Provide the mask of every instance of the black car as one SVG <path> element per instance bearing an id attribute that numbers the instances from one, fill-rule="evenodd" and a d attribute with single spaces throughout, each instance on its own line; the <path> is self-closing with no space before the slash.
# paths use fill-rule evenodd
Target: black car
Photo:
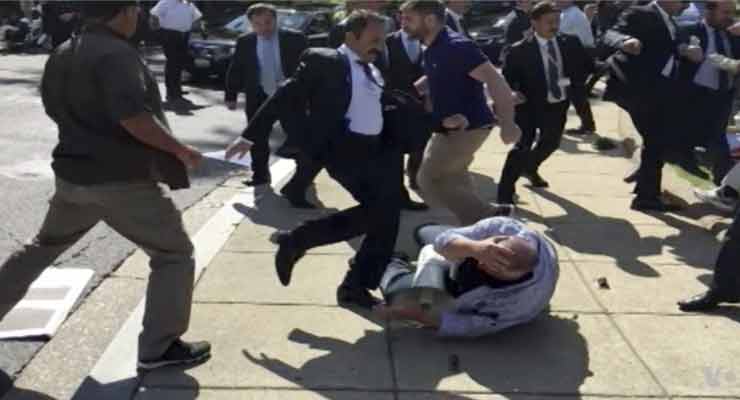
<path id="1" fill-rule="evenodd" d="M 252 30 L 245 13 L 234 18 L 224 26 L 204 34 L 200 32 L 194 33 L 189 43 L 189 51 L 192 61 L 188 69 L 194 80 L 204 80 L 214 76 L 223 81 L 232 57 L 235 51 L 237 37 Z M 327 46 L 328 36 L 333 24 L 332 17 L 334 12 L 333 7 L 307 10 L 297 9 L 278 9 L 278 25 L 283 28 L 289 28 L 303 32 L 308 38 L 309 46 L 316 47 Z"/>
<path id="2" fill-rule="evenodd" d="M 500 65 L 501 52 L 505 44 L 504 29 L 505 18 L 515 5 L 515 1 L 473 1 L 470 9 L 465 17 L 469 28 L 468 30 L 472 38 L 495 65 Z"/>

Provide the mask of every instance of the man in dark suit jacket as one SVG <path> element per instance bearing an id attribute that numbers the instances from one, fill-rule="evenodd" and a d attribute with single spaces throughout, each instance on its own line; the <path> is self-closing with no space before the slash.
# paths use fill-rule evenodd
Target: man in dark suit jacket
<path id="1" fill-rule="evenodd" d="M 518 0 L 514 9 L 507 15 L 504 27 L 505 42 L 507 48 L 520 41 L 524 38 L 526 32 L 531 29 L 531 24 L 529 14 L 532 7 L 533 0 Z"/>
<path id="2" fill-rule="evenodd" d="M 716 185 L 720 186 L 723 178 L 733 166 L 726 134 L 726 128 L 731 112 L 736 89 L 731 75 L 713 65 L 708 58 L 711 54 L 718 54 L 732 58 L 740 58 L 740 38 L 729 34 L 726 30 L 733 22 L 735 4 L 731 1 L 707 1 L 704 21 L 681 28 L 679 34 L 682 43 L 689 43 L 692 37 L 698 39 L 701 50 L 701 57 L 694 60 L 683 58 L 680 66 L 679 75 L 686 93 L 685 97 L 693 100 L 684 104 L 688 107 L 677 115 L 685 117 L 685 122 L 680 125 L 685 133 L 679 140 L 687 146 L 684 150 L 690 159 L 694 159 L 693 148 L 697 145 L 706 145 L 712 156 L 713 176 Z"/>
<path id="3" fill-rule="evenodd" d="M 307 39 L 302 33 L 277 27 L 277 12 L 273 5 L 259 3 L 248 7 L 247 16 L 254 30 L 240 37 L 237 42 L 236 50 L 226 76 L 226 89 L 225 98 L 227 106 L 231 109 L 235 109 L 239 92 L 246 93 L 246 119 L 251 120 L 265 100 L 275 92 L 280 82 L 294 73 L 298 65 L 300 56 L 307 47 Z M 251 184 L 255 186 L 270 183 L 269 160 L 270 153 L 268 136 L 261 136 L 255 141 L 251 151 L 253 176 Z M 305 202 L 303 193 L 290 193 L 287 197 L 299 206 L 311 206 Z"/>
<path id="4" fill-rule="evenodd" d="M 386 55 L 383 60 L 384 64 L 381 69 L 387 81 L 386 88 L 399 90 L 412 95 L 418 95 L 414 83 L 424 75 L 422 64 L 422 45 L 419 40 L 410 38 L 406 32 L 400 30 L 390 34 L 386 38 Z M 417 176 L 422 160 L 425 143 L 416 143 L 413 149 L 402 149 L 403 153 L 408 151 L 409 157 L 406 169 L 410 180 L 410 186 L 414 189 L 418 189 Z M 402 186 L 401 193 L 404 204 L 403 209 L 423 211 L 428 208 L 425 204 L 412 201 L 406 187 Z"/>
<path id="5" fill-rule="evenodd" d="M 522 137 L 508 155 L 502 174 L 498 195 L 498 202 L 504 204 L 513 204 L 516 182 L 521 175 L 526 175 L 535 187 L 547 187 L 548 183 L 540 176 L 538 170 L 541 164 L 559 147 L 567 117 L 570 86 L 585 82 L 586 77 L 594 68 L 593 59 L 589 56 L 577 37 L 558 33 L 560 20 L 559 11 L 552 2 L 540 2 L 531 11 L 531 19 L 534 34 L 512 46 L 506 58 L 503 73 L 512 89 L 517 92 L 521 102 L 516 108 L 516 123 L 522 128 Z M 539 138 L 536 147 L 532 148 L 539 129 Z"/>
<path id="6" fill-rule="evenodd" d="M 382 50 L 385 35 L 383 17 L 360 9 L 348 16 L 346 42 L 339 49 L 313 48 L 304 52 L 295 75 L 285 82 L 257 113 L 245 131 L 245 137 L 264 130 L 261 126 L 271 124 L 274 113 L 279 113 L 287 131 L 302 152 L 317 164 L 325 166 L 330 176 L 351 193 L 359 205 L 317 220 L 306 222 L 290 232 L 280 232 L 275 237 L 279 247 L 276 257 L 276 269 L 282 283 L 288 286 L 294 266 L 308 249 L 348 240 L 365 234 L 363 244 L 350 264 L 350 269 L 337 292 L 338 303 L 343 306 L 356 305 L 365 308 L 373 307 L 378 302 L 368 291 L 376 288 L 394 250 L 400 218 L 399 189 L 401 184 L 396 146 L 390 142 L 403 133 L 405 127 L 394 128 L 390 123 L 411 111 L 396 108 L 399 112 L 391 116 L 392 108 L 384 109 L 381 100 L 383 80 L 379 70 L 371 63 Z M 245 142 L 232 145 L 227 151 L 227 157 L 247 151 L 250 146 Z"/>
<path id="7" fill-rule="evenodd" d="M 466 23 L 464 19 L 464 16 L 468 9 L 470 4 L 470 0 L 447 0 L 446 5 L 447 7 L 445 24 L 451 29 L 456 32 L 464 35 L 469 38 L 471 37 Z"/>
<path id="8" fill-rule="evenodd" d="M 614 101 L 628 112 L 637 130 L 643 139 L 643 149 L 641 153 L 641 165 L 637 175 L 636 196 L 631 205 L 634 210 L 666 212 L 678 210 L 678 206 L 665 203 L 661 198 L 661 179 L 665 156 L 671 143 L 671 134 L 675 131 L 677 104 L 682 100 L 676 94 L 678 52 L 677 27 L 670 16 L 679 14 L 684 6 L 681 1 L 659 0 L 644 6 L 634 6 L 622 13 L 617 24 L 604 35 L 603 43 L 619 51 L 612 59 L 613 74 L 608 83 L 605 99 Z"/>

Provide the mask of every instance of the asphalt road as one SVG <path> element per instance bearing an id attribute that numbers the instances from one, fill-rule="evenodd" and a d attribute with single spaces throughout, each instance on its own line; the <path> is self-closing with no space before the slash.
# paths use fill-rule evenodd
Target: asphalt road
<path id="1" fill-rule="evenodd" d="M 56 127 L 44 113 L 38 90 L 46 55 L 0 55 L 0 193 L 2 200 L 0 211 L 0 260 L 4 260 L 25 241 L 33 236 L 41 224 L 47 208 L 47 202 L 53 192 L 53 176 L 49 165 L 51 152 L 57 140 Z M 223 105 L 223 92 L 213 87 L 187 88 L 196 107 L 186 112 L 168 112 L 168 118 L 176 136 L 203 151 L 221 150 L 237 136 L 244 126 L 245 118 L 242 111 L 228 111 Z M 136 249 L 132 244 L 101 223 L 58 260 L 55 266 L 62 268 L 88 268 L 95 271 L 95 277 L 88 290 L 94 287 Z M 192 189 L 175 192 L 173 198 L 182 209 L 192 205 L 222 182 L 235 170 L 234 166 L 210 160 L 193 173 Z M 17 373 L 44 344 L 43 340 L 0 341 L 0 370 L 11 376 Z M 149 58 L 150 65 L 162 82 L 163 58 L 156 55 Z"/>

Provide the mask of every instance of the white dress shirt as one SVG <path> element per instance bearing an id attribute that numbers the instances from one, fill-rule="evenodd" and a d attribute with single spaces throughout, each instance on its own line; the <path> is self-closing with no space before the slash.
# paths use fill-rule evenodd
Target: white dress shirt
<path id="1" fill-rule="evenodd" d="M 705 57 L 696 74 L 694 80 L 694 84 L 715 90 L 719 90 L 720 70 L 715 66 Z M 707 33 L 707 44 L 705 52 L 705 55 L 709 55 L 717 52 L 717 48 L 715 38 L 715 29 L 713 28 L 704 21 L 703 24 Z M 727 56 L 732 57 L 730 45 L 726 36 L 722 32 L 725 52 Z M 728 83 L 732 85 L 732 80 L 730 79 Z"/>
<path id="2" fill-rule="evenodd" d="M 257 35 L 257 53 L 260 70 L 260 80 L 262 88 L 268 96 L 272 95 L 276 91 L 278 84 L 285 79 L 282 67 L 281 56 L 278 31 L 276 30 L 270 38 L 265 38 L 261 36 Z"/>
<path id="3" fill-rule="evenodd" d="M 423 47 L 419 39 L 411 39 L 406 31 L 401 31 L 401 36 L 404 47 L 408 56 L 412 63 L 417 63 L 422 55 Z"/>
<path id="4" fill-rule="evenodd" d="M 543 62 L 545 77 L 548 87 L 548 102 L 552 104 L 559 103 L 565 100 L 566 92 L 567 88 L 560 85 L 562 78 L 563 80 L 564 75 L 562 59 L 562 55 L 556 37 L 549 40 L 553 42 L 557 59 L 552 61 L 548 48 L 548 40 L 541 37 L 535 33 L 534 34 L 538 43 Z M 557 65 L 558 71 L 558 82 L 556 82 L 561 88 L 561 96 L 556 99 L 549 89 L 550 85 L 550 77 L 548 71 L 549 62 L 553 62 Z"/>
<path id="5" fill-rule="evenodd" d="M 656 8 L 661 16 L 666 26 L 670 33 L 671 38 L 674 40 L 676 39 L 676 26 L 673 21 L 671 16 L 656 2 L 658 1 L 652 1 L 651 6 Z M 671 55 L 667 62 L 662 71 L 662 75 L 666 77 L 671 77 L 675 67 L 675 57 Z"/>
<path id="6" fill-rule="evenodd" d="M 349 130 L 362 135 L 375 136 L 381 133 L 383 126 L 383 118 L 381 100 L 382 89 L 368 78 L 362 66 L 358 61 L 361 61 L 359 56 L 346 45 L 343 45 L 337 50 L 348 57 L 351 69 L 352 87 L 351 101 L 345 117 L 349 120 Z M 380 72 L 373 64 L 369 64 L 373 76 L 379 85 L 385 85 Z"/>
<path id="7" fill-rule="evenodd" d="M 193 23 L 201 18 L 202 14 L 198 8 L 190 1 L 174 0 L 160 0 L 152 9 L 150 13 L 158 18 L 161 29 L 172 30 L 182 32 L 187 32 L 191 31 Z"/>
<path id="8" fill-rule="evenodd" d="M 581 11 L 576 5 L 572 5 L 562 11 L 560 17 L 560 32 L 566 34 L 577 36 L 584 47 L 591 48 L 595 47 L 595 42 L 592 29 L 591 24 L 583 11 Z"/>

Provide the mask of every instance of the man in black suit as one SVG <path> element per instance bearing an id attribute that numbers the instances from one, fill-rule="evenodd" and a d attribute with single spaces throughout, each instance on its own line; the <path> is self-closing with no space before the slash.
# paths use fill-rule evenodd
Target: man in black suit
<path id="1" fill-rule="evenodd" d="M 418 95 L 413 84 L 424 75 L 422 64 L 422 55 L 423 51 L 421 42 L 417 39 L 410 38 L 406 32 L 402 30 L 389 34 L 386 38 L 386 56 L 384 60 L 383 70 L 387 83 L 386 88 L 399 90 L 412 95 Z M 417 176 L 423 157 L 426 141 L 415 142 L 411 149 L 401 149 L 401 153 L 408 153 L 409 157 L 406 168 L 411 188 L 418 189 Z M 425 204 L 415 202 L 411 199 L 407 189 L 402 185 L 401 192 L 404 209 L 421 211 L 429 208 Z M 427 132 L 426 136 L 431 135 Z"/>
<path id="2" fill-rule="evenodd" d="M 399 118 L 389 118 L 390 108 L 384 109 L 381 100 L 383 81 L 380 71 L 371 63 L 384 48 L 384 19 L 377 14 L 357 9 L 347 18 L 345 44 L 338 49 L 312 48 L 304 52 L 296 72 L 265 104 L 250 122 L 246 132 L 263 130 L 260 126 L 269 124 L 277 108 L 289 135 L 294 135 L 297 146 L 317 164 L 325 166 L 330 176 L 353 195 L 359 205 L 320 219 L 306 222 L 290 232 L 279 232 L 275 237 L 279 247 L 276 257 L 276 268 L 281 284 L 288 286 L 295 265 L 309 249 L 348 240 L 365 234 L 363 244 L 350 264 L 350 269 L 337 292 L 338 303 L 343 306 L 373 307 L 378 301 L 368 292 L 376 288 L 394 250 L 400 218 L 399 189 L 401 184 L 396 146 L 388 141 L 402 132 L 394 132 L 389 122 Z M 233 144 L 227 151 L 227 157 L 250 150 L 248 142 Z M 447 126 L 454 129 L 464 122 L 456 115 Z M 407 110 L 401 110 L 400 116 L 408 115 Z"/>
<path id="3" fill-rule="evenodd" d="M 78 6 L 74 1 L 47 1 L 42 6 L 42 25 L 45 33 L 49 34 L 52 40 L 52 48 L 55 48 L 70 38 L 77 28 L 80 21 Z"/>
<path id="4" fill-rule="evenodd" d="M 525 38 L 525 33 L 531 29 L 531 24 L 529 14 L 532 8 L 533 2 L 532 0 L 518 0 L 515 7 L 506 17 L 506 21 L 504 24 L 504 31 L 506 47 L 508 48 L 521 40 Z"/>
<path id="5" fill-rule="evenodd" d="M 238 39 L 235 53 L 227 73 L 225 98 L 227 107 L 234 111 L 239 92 L 244 92 L 246 96 L 246 116 L 250 122 L 259 108 L 277 89 L 280 83 L 295 72 L 301 55 L 307 47 L 307 39 L 302 33 L 277 27 L 277 12 L 274 6 L 262 2 L 248 7 L 247 16 L 252 26 L 252 32 L 245 34 Z M 269 135 L 259 135 L 250 139 L 255 143 L 251 149 L 253 175 L 251 185 L 255 186 L 271 183 L 269 168 Z M 295 206 L 310 207 L 311 205 L 305 201 L 305 194 L 297 191 L 285 195 Z"/>
<path id="6" fill-rule="evenodd" d="M 466 23 L 464 17 L 470 6 L 470 0 L 446 0 L 446 17 L 445 22 L 448 27 L 454 31 L 463 35 L 469 38 L 471 37 Z"/>
<path id="7" fill-rule="evenodd" d="M 694 145 L 706 145 L 712 156 L 713 177 L 716 185 L 720 186 L 723 178 L 733 166 L 726 134 L 726 128 L 731 112 L 736 89 L 731 74 L 714 66 L 708 57 L 714 53 L 731 58 L 740 58 L 740 39 L 730 34 L 725 30 L 734 23 L 735 2 L 726 0 L 722 1 L 706 1 L 705 16 L 703 21 L 680 28 L 679 35 L 683 43 L 689 43 L 692 37 L 698 39 L 701 50 L 701 57 L 693 60 L 685 57 L 680 65 L 679 75 L 686 92 L 686 98 L 691 98 L 692 102 L 685 102 L 686 109 L 677 115 L 685 117 L 685 123 L 681 124 L 685 133 L 681 141 L 688 146 L 684 150 L 692 159 Z"/>
<path id="8" fill-rule="evenodd" d="M 584 82 L 586 77 L 594 68 L 593 60 L 588 55 L 577 37 L 559 33 L 560 17 L 558 8 L 551 2 L 539 2 L 531 12 L 531 20 L 534 34 L 512 46 L 506 58 L 503 73 L 509 84 L 520 99 L 516 111 L 516 123 L 522 128 L 522 137 L 509 153 L 502 174 L 498 195 L 498 202 L 504 204 L 514 204 L 515 183 L 522 174 L 529 179 L 534 187 L 547 187 L 548 183 L 540 176 L 538 170 L 541 164 L 559 147 L 567 117 L 571 86 Z M 536 146 L 532 149 L 536 136 L 539 130 L 539 138 Z"/>
<path id="9" fill-rule="evenodd" d="M 636 210 L 666 212 L 679 210 L 678 206 L 663 202 L 661 195 L 662 168 L 676 125 L 675 113 L 681 98 L 676 94 L 678 53 L 677 26 L 671 17 L 680 13 L 684 6 L 682 1 L 668 0 L 659 0 L 644 6 L 634 6 L 622 13 L 616 25 L 604 35 L 603 42 L 612 48 L 620 50 L 612 60 L 613 73 L 608 83 L 605 99 L 614 101 L 628 112 L 637 130 L 643 139 L 643 149 L 641 153 L 641 166 L 637 175 L 636 196 L 630 207 Z"/>

